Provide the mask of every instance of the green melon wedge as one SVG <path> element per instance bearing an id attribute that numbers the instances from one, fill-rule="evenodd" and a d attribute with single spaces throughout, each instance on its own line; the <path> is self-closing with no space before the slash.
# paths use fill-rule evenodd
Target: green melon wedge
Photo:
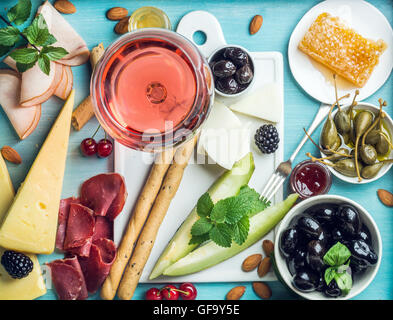
<path id="1" fill-rule="evenodd" d="M 154 279 L 163 274 L 163 271 L 177 261 L 185 256 L 198 246 L 197 244 L 190 245 L 189 242 L 191 238 L 191 227 L 199 218 L 195 206 L 194 208 L 172 238 L 156 263 L 150 275 L 149 279 Z M 208 192 L 211 198 L 214 203 L 222 199 L 236 195 L 239 192 L 240 188 L 248 183 L 254 171 L 255 167 L 252 153 L 250 152 L 237 162 L 234 165 L 232 169 L 222 174 L 213 184 L 209 189 Z"/>
<path id="2" fill-rule="evenodd" d="M 272 207 L 270 207 L 250 218 L 250 228 L 248 236 L 245 242 L 241 245 L 234 243 L 228 248 L 222 247 L 211 241 L 201 246 L 164 270 L 163 274 L 169 276 L 179 276 L 194 273 L 211 267 L 239 253 L 259 240 L 277 225 L 295 203 L 298 197 L 298 194 L 292 194 L 282 202 Z"/>

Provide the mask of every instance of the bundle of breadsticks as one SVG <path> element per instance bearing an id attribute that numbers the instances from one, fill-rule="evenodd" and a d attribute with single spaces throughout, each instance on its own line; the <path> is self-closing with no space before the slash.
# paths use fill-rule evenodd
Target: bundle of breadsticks
<path id="1" fill-rule="evenodd" d="M 197 138 L 197 135 L 181 146 L 177 150 L 169 149 L 164 151 L 157 156 L 144 187 L 140 194 L 118 249 L 116 259 L 111 268 L 110 272 L 103 285 L 101 291 L 101 297 L 106 300 L 112 300 L 115 296 L 117 291 L 118 297 L 123 300 L 127 300 L 131 299 L 137 286 L 143 270 L 152 250 L 157 234 L 171 202 L 175 195 L 182 179 L 185 168 L 186 168 L 195 146 Z"/>

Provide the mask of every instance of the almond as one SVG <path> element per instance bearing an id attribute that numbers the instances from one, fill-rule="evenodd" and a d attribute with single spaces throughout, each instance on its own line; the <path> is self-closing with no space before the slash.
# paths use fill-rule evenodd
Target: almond
<path id="1" fill-rule="evenodd" d="M 262 242 L 262 246 L 263 250 L 267 257 L 271 257 L 270 256 L 274 251 L 274 243 L 270 240 L 265 240 Z"/>
<path id="2" fill-rule="evenodd" d="M 226 300 L 239 300 L 243 295 L 246 289 L 246 287 L 244 286 L 238 286 L 233 288 L 227 293 L 226 298 Z"/>
<path id="3" fill-rule="evenodd" d="M 244 260 L 242 264 L 242 270 L 246 272 L 249 272 L 253 270 L 258 266 L 262 259 L 262 255 L 260 254 L 255 254 L 251 255 Z"/>
<path id="4" fill-rule="evenodd" d="M 253 282 L 252 286 L 253 286 L 254 291 L 260 298 L 264 299 L 268 299 L 271 297 L 272 293 L 270 288 L 266 283 L 262 282 Z"/>
<path id="5" fill-rule="evenodd" d="M 259 277 L 263 277 L 264 276 L 270 271 L 271 265 L 271 261 L 270 257 L 265 257 L 260 263 L 258 267 L 258 268 L 257 272 Z"/>
<path id="6" fill-rule="evenodd" d="M 109 20 L 120 20 L 128 16 L 128 10 L 124 8 L 120 7 L 114 7 L 108 10 L 106 15 Z"/>
<path id="7" fill-rule="evenodd" d="M 393 207 L 393 195 L 392 193 L 388 191 L 383 189 L 379 189 L 377 192 L 379 198 L 382 203 L 387 206 L 392 207 Z"/>
<path id="8" fill-rule="evenodd" d="M 5 159 L 10 162 L 15 164 L 19 164 L 22 163 L 22 159 L 21 157 L 16 150 L 9 146 L 5 146 L 1 149 L 1 153 L 4 158 Z"/>
<path id="9" fill-rule="evenodd" d="M 66 0 L 58 0 L 54 3 L 54 7 L 60 12 L 64 14 L 71 14 L 76 12 L 76 8 L 70 1 Z"/>
<path id="10" fill-rule="evenodd" d="M 128 32 L 129 17 L 124 17 L 126 18 L 121 19 L 116 25 L 114 29 L 114 31 L 118 34 L 123 34 Z"/>
<path id="11" fill-rule="evenodd" d="M 251 21 L 249 28 L 250 34 L 252 35 L 258 32 L 262 25 L 263 21 L 263 17 L 260 15 L 255 15 Z"/>

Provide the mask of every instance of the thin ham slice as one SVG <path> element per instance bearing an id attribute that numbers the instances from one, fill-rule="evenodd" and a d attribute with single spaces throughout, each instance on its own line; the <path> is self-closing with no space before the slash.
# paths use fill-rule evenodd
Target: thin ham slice
<path id="1" fill-rule="evenodd" d="M 70 66 L 69 66 L 58 64 L 58 65 L 62 66 L 62 73 L 60 81 L 54 93 L 55 95 L 61 99 L 65 100 L 69 95 L 72 89 L 73 85 L 73 74 Z"/>
<path id="2" fill-rule="evenodd" d="M 97 291 L 101 286 L 104 281 L 108 275 L 111 267 L 115 259 L 116 255 L 116 246 L 112 240 L 102 238 L 94 241 L 91 247 L 90 254 L 88 258 L 79 258 L 79 260 L 85 279 L 88 292 L 93 293 Z"/>
<path id="3" fill-rule="evenodd" d="M 65 250 L 77 254 L 81 256 L 89 256 L 92 239 L 94 233 L 95 223 L 94 212 L 90 209 L 82 205 L 75 203 L 70 203 L 69 210 L 69 216 L 68 216 L 66 232 L 63 246 Z"/>
<path id="4" fill-rule="evenodd" d="M 0 69 L 0 104 L 9 119 L 20 139 L 24 139 L 32 133 L 36 127 L 41 117 L 41 106 L 40 104 L 32 106 L 28 108 L 21 108 L 19 103 L 20 99 L 21 79 L 18 73 L 12 70 L 6 69 Z"/>
<path id="5" fill-rule="evenodd" d="M 118 214 L 122 211 L 127 197 L 127 193 L 124 178 L 120 175 L 116 173 L 110 173 L 106 174 L 100 174 L 91 178 L 83 183 L 81 189 L 81 203 L 86 206 L 94 210 L 95 214 L 99 216 L 106 216 L 109 220 L 114 220 Z"/>
<path id="6" fill-rule="evenodd" d="M 94 241 L 99 239 L 102 238 L 113 240 L 113 221 L 110 221 L 108 218 L 100 216 L 96 216 L 95 230 L 93 236 L 92 240 Z"/>
<path id="7" fill-rule="evenodd" d="M 78 198 L 70 197 L 71 198 L 61 199 L 60 202 L 59 209 L 58 222 L 58 226 L 56 240 L 56 248 L 61 251 L 65 250 L 64 249 L 64 241 L 66 233 L 67 222 L 69 214 L 70 208 L 71 203 L 80 204 L 80 202 Z"/>
<path id="8" fill-rule="evenodd" d="M 42 14 L 48 26 L 49 31 L 58 41 L 52 45 L 55 46 L 62 47 L 68 51 L 67 55 L 57 62 L 65 65 L 74 66 L 80 65 L 85 63 L 88 61 L 90 53 L 85 42 L 60 13 L 47 1 L 45 1 L 42 6 L 39 7 L 37 13 Z"/>

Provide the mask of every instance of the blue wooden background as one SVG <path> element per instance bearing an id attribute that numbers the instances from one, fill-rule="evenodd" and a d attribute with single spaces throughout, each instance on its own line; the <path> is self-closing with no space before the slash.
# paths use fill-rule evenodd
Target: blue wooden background
<path id="1" fill-rule="evenodd" d="M 319 2 L 318 0 L 289 1 L 279 0 L 229 0 L 215 1 L 195 0 L 179 1 L 163 0 L 147 1 L 141 0 L 107 1 L 71 0 L 77 8 L 77 13 L 65 16 L 85 40 L 90 48 L 101 42 L 106 46 L 118 37 L 113 31 L 115 23 L 106 19 L 105 12 L 113 6 L 124 6 L 131 12 L 141 6 L 150 5 L 161 8 L 167 13 L 175 29 L 180 18 L 185 14 L 193 10 L 207 10 L 216 16 L 221 23 L 227 42 L 241 45 L 252 51 L 280 51 L 284 56 L 285 90 L 285 157 L 289 156 L 303 135 L 302 129 L 310 124 L 319 104 L 305 93 L 296 83 L 289 69 L 287 57 L 287 48 L 290 35 L 297 23 L 308 10 Z M 381 267 L 375 279 L 366 290 L 354 299 L 393 299 L 393 271 L 391 265 L 393 261 L 393 210 L 384 206 L 378 201 L 376 193 L 378 187 L 393 191 L 393 169 L 382 178 L 376 182 L 360 186 L 355 186 L 342 182 L 335 178 L 330 193 L 337 194 L 353 199 L 370 211 L 379 226 L 383 241 L 383 255 Z M 19 141 L 4 113 L 0 109 L 0 146 L 9 145 L 15 148 L 22 156 L 24 162 L 19 166 L 7 163 L 15 188 L 22 182 L 62 105 L 62 101 L 55 97 L 43 105 L 41 120 L 35 132 L 26 141 Z M 80 141 L 93 134 L 98 125 L 94 118 L 79 132 L 72 131 L 70 141 L 63 193 L 64 198 L 77 194 L 80 183 L 92 176 L 99 173 L 113 170 L 113 159 L 83 158 L 79 151 Z M 198 299 L 224 299 L 227 292 L 238 283 L 197 283 Z M 73 68 L 76 93 L 76 106 L 88 95 L 89 89 L 90 65 Z M 393 101 L 393 79 L 391 75 L 384 86 L 366 101 L 376 104 L 380 96 L 391 104 L 385 110 L 393 117 L 392 105 Z M 369 1 L 383 12 L 392 25 L 393 19 L 393 0 L 373 0 Z M 272 299 L 291 299 L 296 298 L 278 282 L 270 282 L 273 293 Z M 256 35 L 250 36 L 247 29 L 254 14 L 261 14 L 264 19 L 262 28 Z M 133 299 L 143 299 L 145 291 L 153 285 L 147 284 L 140 284 L 137 289 Z M 250 283 L 242 283 L 247 289 L 242 299 L 259 299 L 253 291 Z M 298 157 L 297 162 L 306 159 L 305 152 L 317 152 L 309 142 Z M 4 15 L 4 9 L 13 5 L 17 0 L 0 0 L 0 13 Z M 41 263 L 61 257 L 58 253 L 50 256 L 40 256 Z M 54 291 L 50 290 L 40 299 L 56 299 Z M 40 4 L 41 0 L 33 0 L 35 8 Z M 104 136 L 102 129 L 96 139 Z M 90 298 L 100 298 L 98 293 Z M 319 129 L 313 136 L 318 137 Z"/>

